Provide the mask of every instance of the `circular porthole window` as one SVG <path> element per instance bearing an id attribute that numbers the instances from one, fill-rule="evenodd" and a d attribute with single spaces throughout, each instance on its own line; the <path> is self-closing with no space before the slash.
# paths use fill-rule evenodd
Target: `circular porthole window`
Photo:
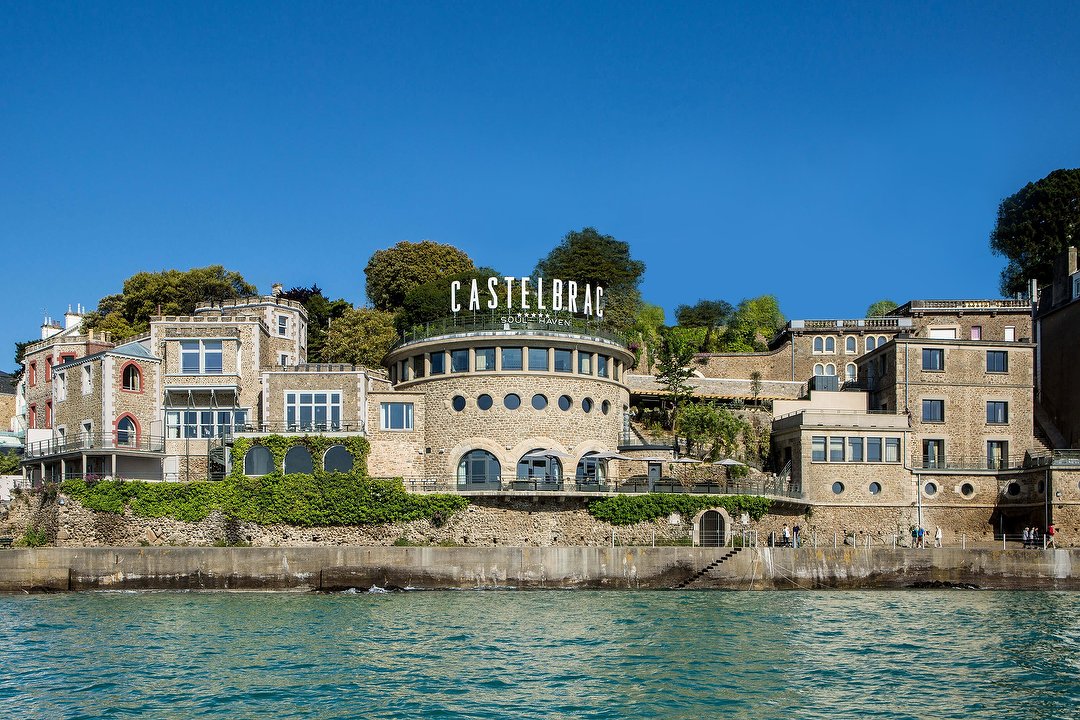
<path id="1" fill-rule="evenodd" d="M 521 400 L 520 396 L 514 393 L 509 393 L 504 398 L 504 406 L 509 410 L 515 410 L 519 408 L 521 404 Z"/>
<path id="2" fill-rule="evenodd" d="M 493 402 L 491 396 L 487 394 L 481 394 L 477 399 L 477 405 L 479 409 L 484 411 L 489 410 L 492 406 Z"/>
<path id="3" fill-rule="evenodd" d="M 610 410 L 610 402 L 606 400 L 602 401 L 601 410 L 604 415 L 609 414 Z"/>
<path id="4" fill-rule="evenodd" d="M 1019 484 L 1015 482 L 1011 482 L 1007 485 L 1006 490 L 1007 494 L 1014 497 L 1019 495 L 1021 490 Z"/>
<path id="5" fill-rule="evenodd" d="M 568 411 L 572 407 L 573 403 L 572 399 L 567 395 L 561 395 L 558 401 L 558 404 L 561 410 Z"/>
<path id="6" fill-rule="evenodd" d="M 587 397 L 582 400 L 581 406 L 582 410 L 586 413 L 590 413 L 593 407 L 593 400 Z"/>
<path id="7" fill-rule="evenodd" d="M 844 484 L 838 481 L 833 483 L 832 488 L 833 493 L 838 495 L 843 493 L 845 488 Z"/>
<path id="8" fill-rule="evenodd" d="M 928 497 L 936 495 L 938 488 L 935 482 L 927 482 L 924 486 L 924 492 Z"/>
<path id="9" fill-rule="evenodd" d="M 532 398 L 531 403 L 533 408 L 537 410 L 543 410 L 547 407 L 548 401 L 546 397 L 542 394 L 535 394 Z"/>
<path id="10" fill-rule="evenodd" d="M 452 402 L 452 408 L 457 412 L 463 411 L 466 405 L 466 399 L 462 396 L 458 395 L 453 397 Z"/>
<path id="11" fill-rule="evenodd" d="M 966 482 L 961 485 L 960 489 L 960 493 L 963 497 L 968 498 L 972 497 L 975 492 L 975 487 L 970 483 Z"/>
<path id="12" fill-rule="evenodd" d="M 875 495 L 879 494 L 882 488 L 879 482 L 872 482 L 869 486 L 869 490 L 870 494 Z"/>

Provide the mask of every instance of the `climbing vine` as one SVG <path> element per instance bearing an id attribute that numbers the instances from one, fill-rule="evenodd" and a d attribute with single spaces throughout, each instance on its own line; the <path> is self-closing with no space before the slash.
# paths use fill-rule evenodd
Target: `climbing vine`
<path id="1" fill-rule="evenodd" d="M 587 510 L 596 519 L 620 526 L 650 521 L 677 513 L 686 516 L 708 509 L 723 508 L 733 515 L 745 513 L 753 520 L 757 521 L 767 514 L 773 503 L 770 499 L 758 496 L 742 495 L 709 496 L 705 495 L 689 495 L 673 493 L 651 493 L 643 495 L 621 495 L 592 502 Z"/>

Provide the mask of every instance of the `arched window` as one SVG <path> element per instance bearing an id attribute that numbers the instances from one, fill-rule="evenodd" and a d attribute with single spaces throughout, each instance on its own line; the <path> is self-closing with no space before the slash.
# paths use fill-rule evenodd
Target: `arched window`
<path id="1" fill-rule="evenodd" d="M 355 459 L 353 455 L 342 445 L 334 445 L 328 449 L 323 458 L 323 463 L 324 469 L 328 472 L 335 472 L 346 473 L 350 472 L 354 469 Z"/>
<path id="2" fill-rule="evenodd" d="M 116 429 L 116 442 L 118 446 L 136 446 L 138 441 L 138 436 L 137 427 L 133 419 L 129 416 L 124 416 L 117 422 Z"/>
<path id="3" fill-rule="evenodd" d="M 853 363 L 848 363 L 845 368 L 846 378 L 847 382 L 854 382 L 857 378 L 857 366 Z"/>
<path id="4" fill-rule="evenodd" d="M 872 336 L 868 336 L 865 342 L 866 348 L 866 352 L 870 352 L 876 348 L 876 339 Z"/>
<path id="5" fill-rule="evenodd" d="M 313 473 L 313 462 L 310 453 L 306 447 L 298 445 L 289 449 L 284 458 L 284 474 L 291 474 L 298 473 L 307 474 Z"/>
<path id="6" fill-rule="evenodd" d="M 245 455 L 244 460 L 244 474 L 250 476 L 258 476 L 270 474 L 274 471 L 272 454 L 268 447 L 257 445 L 250 448 Z"/>
<path id="7" fill-rule="evenodd" d="M 845 349 L 847 354 L 855 354 L 857 351 L 857 339 L 853 336 L 848 336 L 845 341 L 846 345 Z"/>
<path id="8" fill-rule="evenodd" d="M 822 337 L 814 337 L 813 344 L 813 353 L 821 353 L 823 350 L 823 345 L 824 341 Z"/>
<path id="9" fill-rule="evenodd" d="M 825 375 L 830 376 L 836 376 L 836 366 L 832 363 L 830 363 L 825 366 Z"/>
<path id="10" fill-rule="evenodd" d="M 824 366 L 819 363 L 814 365 L 813 374 L 816 376 L 822 376 L 824 373 Z"/>
<path id="11" fill-rule="evenodd" d="M 522 456 L 517 465 L 517 480 L 528 484 L 530 488 L 539 489 L 557 489 L 561 488 L 562 468 L 559 459 L 548 451 L 541 449 L 535 449 Z"/>
<path id="12" fill-rule="evenodd" d="M 877 341 L 877 346 L 880 347 L 885 344 L 888 340 L 886 336 L 878 336 Z"/>
<path id="13" fill-rule="evenodd" d="M 579 485 L 597 485 L 605 482 L 607 474 L 607 460 L 595 457 L 596 452 L 589 452 L 584 455 L 579 462 L 576 469 L 575 478 Z"/>
<path id="14" fill-rule="evenodd" d="M 475 449 L 464 454 L 458 464 L 457 483 L 460 488 L 484 488 L 499 489 L 501 485 L 501 465 L 495 456 L 490 452 L 480 449 Z"/>
<path id="15" fill-rule="evenodd" d="M 826 337 L 825 340 L 825 353 L 835 353 L 835 337 Z"/>
<path id="16" fill-rule="evenodd" d="M 129 363 L 124 368 L 122 372 L 122 388 L 127 391 L 140 392 L 142 389 L 142 379 L 139 367 L 134 363 Z"/>

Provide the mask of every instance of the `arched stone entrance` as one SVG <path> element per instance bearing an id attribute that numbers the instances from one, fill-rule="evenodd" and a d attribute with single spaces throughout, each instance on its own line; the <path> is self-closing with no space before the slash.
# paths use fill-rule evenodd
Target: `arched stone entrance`
<path id="1" fill-rule="evenodd" d="M 704 511 L 697 516 L 694 523 L 695 545 L 705 547 L 721 547 L 726 545 L 731 526 L 729 514 L 722 509 L 710 509 Z"/>

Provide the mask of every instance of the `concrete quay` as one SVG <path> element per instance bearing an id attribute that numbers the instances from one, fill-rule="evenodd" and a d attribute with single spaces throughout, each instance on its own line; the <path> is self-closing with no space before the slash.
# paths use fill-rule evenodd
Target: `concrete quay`
<path id="1" fill-rule="evenodd" d="M 744 548 L 638 547 L 348 547 L 307 546 L 282 548 L 252 547 L 103 547 L 14 549 L 0 551 L 0 592 L 108 590 L 254 590 L 341 591 L 349 588 L 480 589 L 824 589 L 966 587 L 985 589 L 1080 589 L 1080 549 L 1059 550 L 830 548 Z"/>

